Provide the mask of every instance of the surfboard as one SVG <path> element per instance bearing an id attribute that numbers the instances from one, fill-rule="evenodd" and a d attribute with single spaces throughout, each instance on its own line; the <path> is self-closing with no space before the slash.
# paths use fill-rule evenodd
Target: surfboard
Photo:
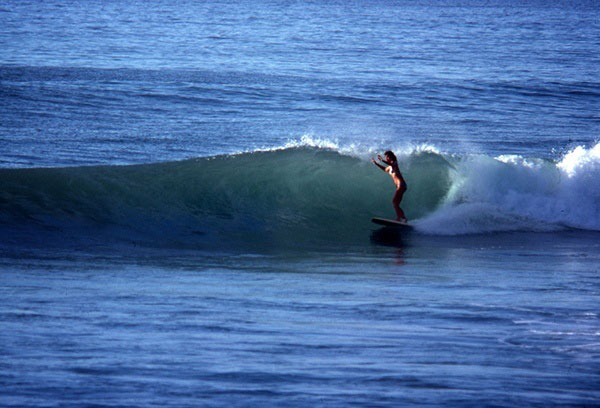
<path id="1" fill-rule="evenodd" d="M 413 228 L 412 226 L 406 223 L 394 220 L 381 218 L 372 218 L 371 222 L 381 225 L 398 228 L 408 231 L 412 230 Z"/>

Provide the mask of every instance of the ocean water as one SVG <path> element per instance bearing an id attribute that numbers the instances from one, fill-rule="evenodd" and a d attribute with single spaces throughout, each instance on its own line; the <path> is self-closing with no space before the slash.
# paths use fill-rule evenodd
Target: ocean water
<path id="1" fill-rule="evenodd" d="M 594 1 L 458 1 L 260 1 L 254 2 L 6 1 L 0 8 L 0 406 L 37 406 L 600 406 L 600 68 L 600 6 Z M 395 151 L 409 188 L 401 204 L 415 230 L 405 233 L 371 224 L 371 216 L 392 217 L 393 183 L 369 161 L 389 148 Z"/>

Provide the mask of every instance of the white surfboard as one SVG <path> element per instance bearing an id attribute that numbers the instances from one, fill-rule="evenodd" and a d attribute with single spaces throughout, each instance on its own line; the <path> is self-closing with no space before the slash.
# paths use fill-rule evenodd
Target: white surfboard
<path id="1" fill-rule="evenodd" d="M 395 220 L 380 218 L 372 218 L 371 222 L 381 225 L 393 227 L 398 228 L 409 231 L 413 229 L 414 228 L 410 225 L 406 223 Z"/>

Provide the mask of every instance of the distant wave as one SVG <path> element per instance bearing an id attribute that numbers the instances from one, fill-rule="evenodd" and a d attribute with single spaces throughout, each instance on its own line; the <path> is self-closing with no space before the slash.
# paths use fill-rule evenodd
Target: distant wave
<path id="1" fill-rule="evenodd" d="M 330 143 L 310 140 L 278 148 L 175 162 L 140 165 L 0 170 L 0 222 L 5 240 L 14 242 L 25 237 L 49 237 L 123 240 L 154 245 L 197 246 L 235 246 L 241 243 L 255 243 L 261 246 L 280 243 L 317 243 L 321 241 L 358 242 L 375 227 L 369 222 L 372 216 L 392 216 L 391 199 L 394 187 L 387 176 L 372 166 L 367 159 L 372 152 L 349 152 Z M 421 234 L 465 234 L 507 231 L 551 231 L 569 228 L 600 230 L 600 148 L 599 144 L 591 148 L 577 147 L 557 162 L 513 156 L 492 157 L 481 155 L 446 155 L 431 149 L 416 148 L 398 155 L 409 186 L 402 205 Z"/>

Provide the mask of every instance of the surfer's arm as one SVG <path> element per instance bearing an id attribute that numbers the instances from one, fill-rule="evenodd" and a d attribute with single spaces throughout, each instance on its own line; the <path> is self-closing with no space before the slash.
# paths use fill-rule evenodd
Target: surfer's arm
<path id="1" fill-rule="evenodd" d="M 378 167 L 383 171 L 388 171 L 385 169 L 387 168 L 383 166 L 378 163 L 373 159 L 371 159 L 372 163 L 376 165 Z"/>

